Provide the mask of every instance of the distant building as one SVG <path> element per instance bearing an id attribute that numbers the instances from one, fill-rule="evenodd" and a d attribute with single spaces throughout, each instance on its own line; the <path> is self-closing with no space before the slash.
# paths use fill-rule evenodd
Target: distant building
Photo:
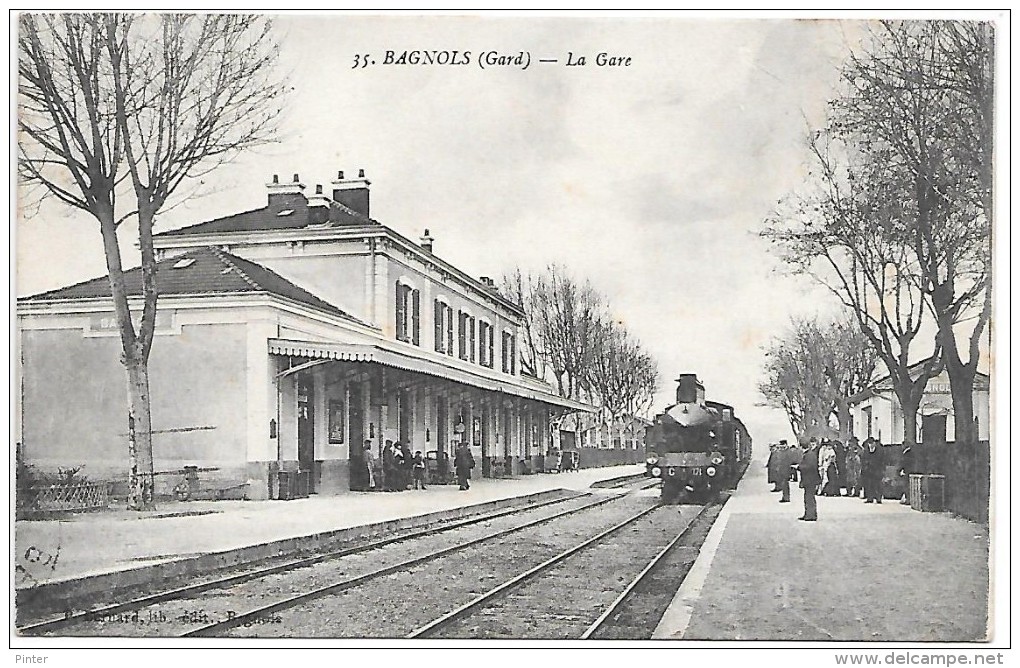
<path id="1" fill-rule="evenodd" d="M 246 499 L 271 497 L 273 476 L 279 471 L 309 471 L 312 492 L 331 494 L 367 486 L 366 440 L 377 459 L 386 440 L 408 442 L 412 450 L 450 455 L 457 442 L 469 443 L 478 463 L 475 476 L 527 473 L 551 446 L 550 422 L 564 412 L 592 410 L 584 404 L 558 397 L 549 385 L 520 374 L 517 342 L 524 311 L 498 294 L 491 280 L 474 278 L 435 255 L 428 229 L 417 244 L 369 217 L 369 183 L 363 176 L 346 180 L 341 172 L 329 196 L 319 187 L 309 196 L 296 174 L 291 184 L 272 177 L 266 206 L 156 235 L 159 305 L 150 368 L 155 470 L 173 471 L 189 465 L 216 470 L 202 474 L 219 486 L 241 488 Z M 20 440 L 26 462 L 45 468 L 86 464 L 83 473 L 95 479 L 126 477 L 126 384 L 107 277 L 17 300 L 17 318 L 20 349 Z M 136 268 L 125 275 L 133 309 L 140 312 L 141 272 Z"/>
<path id="2" fill-rule="evenodd" d="M 852 432 L 862 441 L 868 437 L 874 437 L 886 444 L 902 443 L 904 424 L 902 409 L 894 391 L 891 377 L 885 376 L 875 381 L 870 388 L 851 398 Z M 948 374 L 944 371 L 928 380 L 918 413 L 916 442 L 934 443 L 955 441 L 955 426 Z M 975 418 L 979 440 L 989 440 L 989 378 L 987 374 L 978 372 L 975 377 L 973 394 Z M 911 366 L 911 374 L 919 373 L 923 362 Z"/>
<path id="3" fill-rule="evenodd" d="M 558 441 L 564 449 L 573 449 L 579 447 L 602 449 L 633 450 L 644 450 L 645 429 L 653 423 L 649 420 L 635 415 L 622 415 L 610 425 L 593 413 L 582 412 L 569 415 L 559 423 Z"/>

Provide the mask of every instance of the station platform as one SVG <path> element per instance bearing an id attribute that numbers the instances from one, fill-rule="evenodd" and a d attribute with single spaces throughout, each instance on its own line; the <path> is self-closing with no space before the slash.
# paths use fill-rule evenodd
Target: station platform
<path id="1" fill-rule="evenodd" d="M 15 586 L 20 589 L 109 574 L 216 553 L 225 553 L 251 547 L 409 518 L 559 489 L 583 490 L 600 481 L 644 472 L 643 464 L 597 468 L 557 474 L 538 474 L 510 479 L 484 479 L 471 482 L 471 490 L 461 491 L 454 485 L 431 485 L 425 490 L 386 493 L 380 492 L 358 492 L 285 501 L 202 501 L 160 503 L 157 510 L 141 513 L 124 510 L 81 514 L 58 520 L 20 521 L 15 522 Z"/>
<path id="2" fill-rule="evenodd" d="M 945 513 L 924 513 L 889 499 L 876 506 L 851 497 L 819 497 L 817 522 L 797 521 L 803 513 L 803 490 L 791 485 L 791 503 L 779 504 L 780 494 L 770 492 L 764 462 L 754 462 L 712 528 L 699 555 L 652 637 L 656 640 L 695 640 L 963 642 L 987 640 L 989 615 L 989 528 Z"/>

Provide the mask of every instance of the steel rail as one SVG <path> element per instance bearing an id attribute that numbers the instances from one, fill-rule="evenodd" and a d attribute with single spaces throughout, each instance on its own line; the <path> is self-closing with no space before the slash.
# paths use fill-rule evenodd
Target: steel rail
<path id="1" fill-rule="evenodd" d="M 462 618 L 483 604 L 537 576 L 543 572 L 589 546 L 600 541 L 658 509 L 663 506 L 656 505 L 646 509 L 589 539 L 553 557 L 494 588 L 452 611 L 413 631 L 405 637 L 409 639 L 424 637 Z"/>
<path id="2" fill-rule="evenodd" d="M 18 633 L 28 635 L 44 633 L 105 616 L 128 612 L 166 601 L 185 597 L 305 567 L 333 559 L 337 559 L 402 541 L 425 537 L 502 517 L 580 498 L 588 494 L 584 492 L 524 506 L 518 506 L 398 535 L 327 553 L 290 561 L 270 567 L 249 571 L 204 582 L 196 583 L 135 598 L 129 601 L 87 610 L 64 616 L 17 627 Z"/>
<path id="3" fill-rule="evenodd" d="M 658 564 L 663 557 L 672 551 L 677 544 L 686 536 L 695 524 L 712 504 L 705 504 L 677 536 L 670 541 L 642 570 L 610 605 L 586 630 L 580 637 L 581 641 L 590 639 L 621 606 L 634 590 Z"/>
<path id="4" fill-rule="evenodd" d="M 386 567 L 301 594 L 285 598 L 268 605 L 259 607 L 244 613 L 185 632 L 181 637 L 208 637 L 217 632 L 224 631 L 309 601 L 357 587 L 395 572 L 413 567 L 484 542 L 496 539 L 509 534 L 549 522 L 555 519 L 599 506 L 621 498 L 626 494 L 605 497 L 579 508 L 562 511 L 555 514 L 448 547 Z"/>

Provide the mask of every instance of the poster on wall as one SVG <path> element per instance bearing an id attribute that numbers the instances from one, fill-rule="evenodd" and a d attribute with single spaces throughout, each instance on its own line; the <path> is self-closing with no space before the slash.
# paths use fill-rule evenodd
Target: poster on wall
<path id="1" fill-rule="evenodd" d="M 329 427 L 329 444 L 340 444 L 344 443 L 345 437 L 345 419 L 344 404 L 342 400 L 330 400 L 329 405 L 329 419 L 328 423 Z"/>

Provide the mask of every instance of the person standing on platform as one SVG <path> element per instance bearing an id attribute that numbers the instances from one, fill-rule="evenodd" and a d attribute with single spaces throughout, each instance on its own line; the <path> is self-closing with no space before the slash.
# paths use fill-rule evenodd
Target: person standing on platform
<path id="1" fill-rule="evenodd" d="M 846 483 L 848 495 L 855 498 L 862 494 L 862 485 L 861 480 L 862 470 L 861 447 L 855 437 L 851 437 L 848 441 L 845 458 Z"/>
<path id="2" fill-rule="evenodd" d="M 846 449 L 842 442 L 838 440 L 833 440 L 832 446 L 835 453 L 834 468 L 835 466 L 834 487 L 834 496 L 843 496 L 843 491 L 846 486 Z"/>
<path id="3" fill-rule="evenodd" d="M 462 443 L 458 447 L 456 452 L 454 464 L 460 490 L 468 490 L 470 487 L 469 481 L 471 470 L 475 465 L 473 457 L 467 445 Z"/>
<path id="4" fill-rule="evenodd" d="M 394 448 L 392 440 L 386 440 L 382 455 L 383 473 L 383 491 L 396 491 L 396 480 L 397 474 Z"/>
<path id="5" fill-rule="evenodd" d="M 771 493 L 780 491 L 781 485 L 781 468 L 782 458 L 779 452 L 781 445 L 769 444 L 769 449 L 770 453 L 766 464 L 767 472 L 767 482 L 772 485 Z M 780 444 L 784 442 L 780 440 Z"/>
<path id="6" fill-rule="evenodd" d="M 791 464 L 791 456 L 792 450 L 787 444 L 787 440 L 781 440 L 770 455 L 770 460 L 776 459 L 776 476 L 778 479 L 778 485 L 782 495 L 779 503 L 790 503 L 790 483 L 792 475 Z"/>
<path id="7" fill-rule="evenodd" d="M 835 451 L 832 445 L 828 440 L 823 438 L 820 445 L 817 449 L 818 463 L 818 473 L 820 480 L 821 488 L 820 493 L 824 496 L 834 496 L 833 489 L 835 485 Z"/>
<path id="8" fill-rule="evenodd" d="M 403 491 L 411 488 L 412 480 L 413 456 L 409 444 L 402 442 L 398 444 L 400 453 L 399 462 L 400 460 L 400 474 L 399 478 L 400 482 L 399 489 Z"/>
<path id="9" fill-rule="evenodd" d="M 882 503 L 882 497 L 881 484 L 884 465 L 882 453 L 878 448 L 878 442 L 873 438 L 869 437 L 865 442 L 865 446 L 862 456 L 862 481 L 865 497 L 865 503 Z"/>
<path id="10" fill-rule="evenodd" d="M 374 473 L 375 463 L 375 458 L 372 452 L 372 441 L 367 439 L 364 442 L 364 459 L 367 469 L 368 490 L 372 490 L 376 488 L 376 482 Z"/>
<path id="11" fill-rule="evenodd" d="M 804 491 L 804 514 L 798 519 L 805 521 L 817 521 L 817 515 L 816 494 L 822 478 L 819 474 L 819 446 L 816 438 L 812 437 L 808 449 L 801 460 L 799 467 L 800 477 L 800 485 Z"/>
<path id="12" fill-rule="evenodd" d="M 412 466 L 413 487 L 416 491 L 419 487 L 423 490 L 426 490 L 425 479 L 425 474 L 426 464 L 421 451 L 418 451 L 414 454 Z"/>

